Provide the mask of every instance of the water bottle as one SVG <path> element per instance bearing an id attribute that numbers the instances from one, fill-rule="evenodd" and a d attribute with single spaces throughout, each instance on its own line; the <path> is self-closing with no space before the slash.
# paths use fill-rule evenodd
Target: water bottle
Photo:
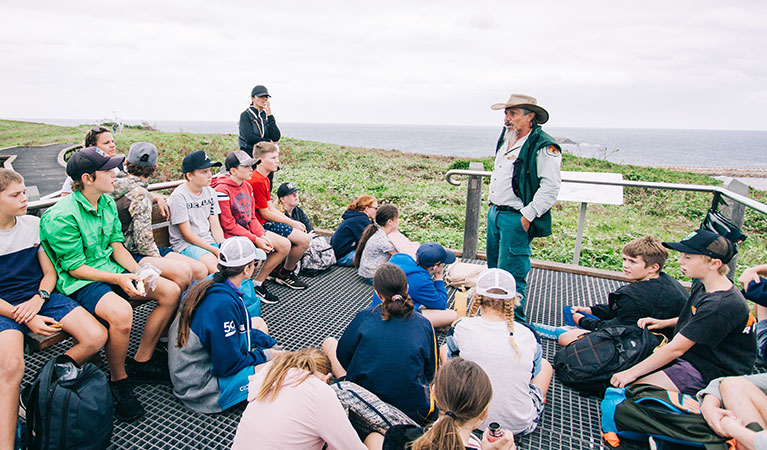
<path id="1" fill-rule="evenodd" d="M 488 436 L 488 441 L 493 442 L 503 437 L 504 433 L 500 426 L 497 422 L 491 422 L 488 426 L 489 435 Z"/>

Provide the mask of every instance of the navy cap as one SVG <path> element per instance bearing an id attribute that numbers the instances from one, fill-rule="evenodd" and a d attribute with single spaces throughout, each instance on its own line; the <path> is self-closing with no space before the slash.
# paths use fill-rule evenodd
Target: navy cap
<path id="1" fill-rule="evenodd" d="M 663 246 L 671 249 L 690 254 L 706 255 L 712 258 L 719 259 L 725 264 L 729 263 L 732 258 L 737 252 L 735 246 L 726 238 L 714 232 L 702 229 L 699 229 L 687 235 L 684 239 L 679 242 L 663 242 Z"/>
<path id="2" fill-rule="evenodd" d="M 88 147 L 73 154 L 67 162 L 66 171 L 67 175 L 74 180 L 79 180 L 83 174 L 99 171 L 105 171 L 113 169 L 121 165 L 126 157 L 120 156 L 111 157 L 101 150 L 96 147 Z"/>
<path id="3" fill-rule="evenodd" d="M 283 197 L 291 194 L 299 190 L 293 183 L 288 182 L 286 183 L 282 183 L 279 187 L 277 191 L 277 197 Z"/>
<path id="4" fill-rule="evenodd" d="M 443 246 L 437 243 L 425 243 L 420 245 L 416 252 L 416 258 L 419 265 L 423 267 L 430 267 L 436 265 L 437 263 L 452 264 L 456 259 L 455 254 L 446 250 Z"/>
<path id="5" fill-rule="evenodd" d="M 130 146 L 129 152 L 126 161 L 131 164 L 135 165 L 151 167 L 155 167 L 157 163 L 158 152 L 156 147 L 152 144 L 148 142 L 136 142 Z"/>
<path id="6" fill-rule="evenodd" d="M 185 173 L 200 169 L 205 169 L 211 167 L 218 167 L 222 166 L 222 163 L 211 160 L 207 153 L 202 150 L 197 150 L 184 157 L 182 161 L 182 172 Z"/>
<path id="7" fill-rule="evenodd" d="M 271 97 L 268 92 L 268 90 L 265 86 L 261 85 L 258 85 L 253 88 L 251 93 L 251 97 L 267 97 L 267 98 Z"/>

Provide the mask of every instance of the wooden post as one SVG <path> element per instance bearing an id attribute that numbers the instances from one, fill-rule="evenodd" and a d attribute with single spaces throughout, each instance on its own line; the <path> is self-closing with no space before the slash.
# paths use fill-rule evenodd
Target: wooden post
<path id="1" fill-rule="evenodd" d="M 466 201 L 466 208 L 465 223 L 463 245 L 463 258 L 474 259 L 477 254 L 479 221 L 480 215 L 482 194 L 481 190 L 482 186 L 482 176 L 469 176 Z M 469 165 L 469 170 L 473 170 L 480 171 L 484 170 L 484 165 L 479 162 L 471 162 Z"/>
<path id="2" fill-rule="evenodd" d="M 741 229 L 742 229 L 744 223 L 745 205 L 743 205 L 730 199 L 724 199 L 728 203 L 721 208 L 721 212 L 736 226 Z M 734 178 L 730 182 L 725 185 L 726 189 L 735 193 L 748 197 L 749 191 L 749 186 Z M 734 256 L 728 265 L 730 269 L 729 278 L 734 279 L 737 261 L 737 255 Z"/>

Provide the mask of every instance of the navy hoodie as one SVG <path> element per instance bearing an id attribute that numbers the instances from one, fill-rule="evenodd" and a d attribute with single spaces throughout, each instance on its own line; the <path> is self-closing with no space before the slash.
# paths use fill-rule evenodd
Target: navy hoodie
<path id="1" fill-rule="evenodd" d="M 362 234 L 366 227 L 372 223 L 368 216 L 363 212 L 347 210 L 343 214 L 341 223 L 333 234 L 330 242 L 335 254 L 337 260 L 339 260 L 356 248 Z"/>

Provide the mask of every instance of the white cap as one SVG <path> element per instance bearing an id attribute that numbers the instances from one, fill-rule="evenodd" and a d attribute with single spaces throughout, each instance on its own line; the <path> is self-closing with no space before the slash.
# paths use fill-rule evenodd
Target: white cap
<path id="1" fill-rule="evenodd" d="M 255 247 L 255 246 L 248 238 L 241 236 L 236 236 L 225 240 L 220 246 L 220 251 L 218 261 L 219 264 L 225 267 L 237 267 L 244 266 L 255 260 L 266 260 L 266 255 L 264 251 Z"/>
<path id="2" fill-rule="evenodd" d="M 477 279 L 476 292 L 485 297 L 502 300 L 515 298 L 517 294 L 516 289 L 516 283 L 514 278 L 508 271 L 496 268 L 483 271 Z M 491 293 L 490 290 L 500 290 L 504 293 Z"/>

